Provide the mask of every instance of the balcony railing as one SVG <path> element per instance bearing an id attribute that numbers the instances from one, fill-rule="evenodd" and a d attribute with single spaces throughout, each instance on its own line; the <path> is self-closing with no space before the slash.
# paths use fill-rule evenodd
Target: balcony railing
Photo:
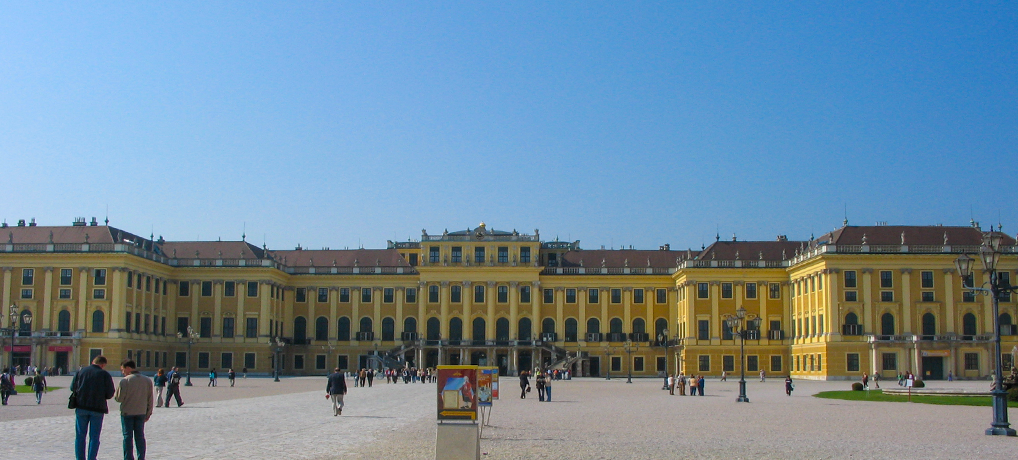
<path id="1" fill-rule="evenodd" d="M 844 324 L 842 327 L 842 334 L 848 336 L 859 336 L 864 334 L 863 326 L 859 324 Z"/>

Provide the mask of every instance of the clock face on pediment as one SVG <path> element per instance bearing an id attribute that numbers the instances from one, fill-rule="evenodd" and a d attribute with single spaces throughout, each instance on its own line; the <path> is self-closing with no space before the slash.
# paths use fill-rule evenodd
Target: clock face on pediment
<path id="1" fill-rule="evenodd" d="M 484 234 L 483 230 L 479 229 L 477 230 L 476 230 L 474 235 L 476 239 L 480 240 L 484 238 Z"/>

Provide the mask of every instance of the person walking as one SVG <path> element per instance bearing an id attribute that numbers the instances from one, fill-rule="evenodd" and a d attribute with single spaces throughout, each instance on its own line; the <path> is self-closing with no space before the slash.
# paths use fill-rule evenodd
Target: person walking
<path id="1" fill-rule="evenodd" d="M 869 374 L 864 372 L 862 379 L 862 383 L 865 390 L 869 390 L 869 385 L 868 387 L 869 379 Z"/>
<path id="2" fill-rule="evenodd" d="M 100 355 L 95 357 L 90 365 L 81 369 L 72 379 L 71 388 L 75 395 L 75 460 L 96 460 L 98 455 L 102 427 L 104 416 L 109 412 L 107 401 L 115 396 L 115 386 L 111 375 L 105 369 L 107 362 L 106 356 Z M 86 435 L 88 440 L 88 449 L 86 455 Z"/>
<path id="3" fill-rule="evenodd" d="M 231 367 L 228 372 L 228 378 L 230 383 L 230 387 L 234 387 L 236 375 L 236 373 Z"/>
<path id="4" fill-rule="evenodd" d="M 181 376 L 178 367 L 173 367 L 167 377 L 168 378 L 166 399 L 164 407 L 169 408 L 170 406 L 170 401 L 171 397 L 175 398 L 178 405 L 177 407 L 184 405 L 180 394 L 180 384 Z"/>
<path id="5" fill-rule="evenodd" d="M 680 372 L 677 378 L 678 382 L 679 390 L 679 395 L 684 396 L 686 392 L 686 378 L 683 372 Z"/>
<path id="6" fill-rule="evenodd" d="M 530 388 L 530 384 L 527 371 L 521 371 L 520 374 L 521 399 L 525 399 L 527 392 Z"/>
<path id="7" fill-rule="evenodd" d="M 372 369 L 368 369 L 367 374 L 367 379 L 368 387 L 371 387 L 372 385 L 373 380 L 375 372 L 373 368 Z"/>
<path id="8" fill-rule="evenodd" d="M 545 398 L 546 378 L 544 372 L 538 371 L 535 384 L 538 394 L 539 398 L 539 402 L 544 402 Z"/>
<path id="9" fill-rule="evenodd" d="M 721 375 L 721 377 L 720 381 L 724 382 L 727 381 L 727 371 L 723 371 Z"/>
<path id="10" fill-rule="evenodd" d="M 328 376 L 327 383 L 327 391 L 326 398 L 332 400 L 334 416 L 341 415 L 344 404 L 344 397 L 348 390 L 344 375 L 339 368 L 335 368 L 333 373 Z"/>
<path id="11" fill-rule="evenodd" d="M 794 388 L 793 382 L 790 376 L 791 375 L 788 375 L 785 380 L 785 387 L 786 395 L 790 397 L 792 390 L 793 392 Z"/>
<path id="12" fill-rule="evenodd" d="M 132 360 L 125 360 L 121 365 L 121 370 L 125 376 L 118 384 L 114 398 L 120 404 L 123 439 L 124 460 L 135 460 L 134 452 L 137 451 L 137 460 L 145 460 L 147 445 L 144 430 L 144 425 L 150 418 L 153 412 L 153 384 L 151 380 L 136 370 L 136 363 Z"/>
<path id="13" fill-rule="evenodd" d="M 217 386 L 217 373 L 215 368 L 211 368 L 209 375 L 209 381 L 208 385 L 209 387 L 213 387 Z"/>
<path id="14" fill-rule="evenodd" d="M 8 405 L 8 400 L 14 389 L 14 375 L 12 375 L 9 368 L 4 368 L 2 373 L 0 373 L 0 401 L 2 401 L 2 405 Z"/>
<path id="15" fill-rule="evenodd" d="M 697 382 L 698 386 L 698 391 L 700 396 L 704 396 L 705 378 L 703 375 L 700 375 Z"/>
<path id="16" fill-rule="evenodd" d="M 760 382 L 765 382 L 765 380 L 766 374 L 764 369 L 759 370 Z"/>
<path id="17" fill-rule="evenodd" d="M 552 386 L 552 381 L 554 380 L 551 373 L 549 372 L 546 378 L 545 390 L 545 394 L 546 402 L 551 402 Z"/>
<path id="18" fill-rule="evenodd" d="M 674 395 L 675 386 L 676 376 L 669 374 L 666 380 L 666 385 L 669 390 L 670 395 Z"/>
<path id="19" fill-rule="evenodd" d="M 242 370 L 243 378 L 246 379 L 247 377 L 248 370 L 245 366 Z"/>
<path id="20" fill-rule="evenodd" d="M 36 369 L 35 374 L 32 380 L 32 388 L 36 395 L 37 405 L 42 403 L 41 402 L 43 394 L 46 390 L 47 384 L 45 377 Z"/>
<path id="21" fill-rule="evenodd" d="M 168 380 L 165 374 L 165 370 L 161 367 L 157 372 L 157 373 L 154 379 L 154 385 L 156 396 L 156 407 L 163 407 L 163 396 L 166 385 Z"/>
<path id="22" fill-rule="evenodd" d="M 872 377 L 872 379 L 876 389 L 880 389 L 879 383 L 880 377 L 880 376 L 879 372 L 875 372 Z"/>

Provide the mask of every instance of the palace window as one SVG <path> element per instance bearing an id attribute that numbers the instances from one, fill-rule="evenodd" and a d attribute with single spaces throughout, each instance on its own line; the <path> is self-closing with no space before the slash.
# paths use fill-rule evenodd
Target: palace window
<path id="1" fill-rule="evenodd" d="M 721 283 L 721 297 L 725 299 L 729 299 L 733 298 L 733 283 Z"/>
<path id="2" fill-rule="evenodd" d="M 934 275 L 932 271 L 921 271 L 921 287 L 926 289 L 930 289 L 934 288 Z"/>
<path id="3" fill-rule="evenodd" d="M 531 286 L 520 286 L 520 303 L 531 303 Z"/>
<path id="4" fill-rule="evenodd" d="M 644 361 L 644 357 L 638 356 L 633 358 L 633 372 L 643 372 L 645 367 Z"/>
<path id="5" fill-rule="evenodd" d="M 408 303 L 417 303 L 417 288 L 405 288 L 405 301 Z"/>
<path id="6" fill-rule="evenodd" d="M 998 277 L 998 281 L 1004 286 L 1010 286 L 1010 272 L 1004 271 L 997 272 Z M 1001 302 L 1011 302 L 1011 291 L 1004 291 L 1000 293 L 998 300 Z"/>
<path id="7" fill-rule="evenodd" d="M 474 285 L 474 297 L 473 299 L 474 303 L 481 303 L 485 302 L 485 286 L 481 284 Z"/>
<path id="8" fill-rule="evenodd" d="M 697 283 L 697 299 L 705 299 L 709 298 L 709 287 L 708 283 Z"/>
<path id="9" fill-rule="evenodd" d="M 633 290 L 633 302 L 637 304 L 643 304 L 644 302 L 644 290 L 639 288 Z"/>
<path id="10" fill-rule="evenodd" d="M 235 334 L 235 317 L 224 317 L 222 325 L 222 334 L 223 338 L 234 338 Z"/>
<path id="11" fill-rule="evenodd" d="M 429 249 L 429 263 L 435 264 L 439 263 L 440 259 L 439 247 L 435 246 L 431 246 Z"/>
<path id="12" fill-rule="evenodd" d="M 543 302 L 546 303 L 554 303 L 554 290 L 552 289 L 544 289 L 543 292 Z"/>
<path id="13" fill-rule="evenodd" d="M 854 302 L 858 301 L 858 295 L 857 291 L 852 290 L 854 291 L 845 291 L 845 301 L 848 302 Z"/>
<path id="14" fill-rule="evenodd" d="M 208 297 L 212 296 L 212 281 L 203 281 L 201 284 L 201 297 Z"/>
<path id="15" fill-rule="evenodd" d="M 526 264 L 530 263 L 531 259 L 531 252 L 530 247 L 522 247 L 520 250 L 520 262 Z"/>
<path id="16" fill-rule="evenodd" d="M 770 295 L 770 299 L 781 299 L 780 283 L 770 283 L 769 285 Z"/>
<path id="17" fill-rule="evenodd" d="M 979 370 L 978 353 L 964 353 L 964 362 L 965 370 L 972 370 L 977 371 Z"/>
<path id="18" fill-rule="evenodd" d="M 439 303 L 439 286 L 433 284 L 428 286 L 428 299 L 429 303 Z"/>
<path id="19" fill-rule="evenodd" d="M 60 269 L 60 285 L 67 286 L 72 284 L 72 269 Z"/>
<path id="20" fill-rule="evenodd" d="M 187 281 L 180 281 L 178 284 L 178 296 L 183 297 L 189 296 L 189 291 L 190 283 Z"/>
<path id="21" fill-rule="evenodd" d="M 880 282 L 881 288 L 889 288 L 893 287 L 893 282 L 892 271 L 880 271 Z"/>
<path id="22" fill-rule="evenodd" d="M 846 360 L 846 370 L 849 372 L 859 372 L 860 368 L 860 358 L 858 353 L 848 353 Z"/>
<path id="23" fill-rule="evenodd" d="M 394 288 L 384 288 L 383 291 L 383 303 L 394 303 Z"/>
<path id="24" fill-rule="evenodd" d="M 587 302 L 590 304 L 595 304 L 599 303 L 599 289 L 595 288 L 591 288 L 593 289 L 588 289 L 588 297 Z"/>
<path id="25" fill-rule="evenodd" d="M 572 304 L 577 302 L 576 289 L 570 288 L 566 290 L 566 303 Z"/>
<path id="26" fill-rule="evenodd" d="M 256 368 L 256 353 L 251 352 L 247 352 L 244 356 L 244 367 L 248 369 L 248 370 L 252 370 Z"/>
<path id="27" fill-rule="evenodd" d="M 728 372 L 734 372 L 735 367 L 734 360 L 734 355 L 723 355 L 723 371 Z"/>
<path id="28" fill-rule="evenodd" d="M 857 288 L 857 271 L 844 271 L 844 286 L 847 288 Z"/>
<path id="29" fill-rule="evenodd" d="M 893 302 L 894 300 L 894 292 L 892 291 L 881 291 L 881 301 L 884 302 Z"/>
<path id="30" fill-rule="evenodd" d="M 65 289 L 59 289 L 59 298 L 62 299 L 70 299 L 71 297 L 71 289 Z"/>
<path id="31" fill-rule="evenodd" d="M 477 264 L 483 264 L 485 261 L 485 247 L 479 246 L 474 248 L 474 262 Z"/>
<path id="32" fill-rule="evenodd" d="M 622 289 L 615 288 L 610 290 L 611 303 L 618 304 L 622 302 Z"/>
<path id="33" fill-rule="evenodd" d="M 350 289 L 348 288 L 340 288 L 339 301 L 340 302 L 346 303 L 350 302 Z"/>
<path id="34" fill-rule="evenodd" d="M 329 293 L 328 288 L 318 288 L 317 293 L 317 302 L 323 303 L 328 302 L 329 297 Z"/>
<path id="35" fill-rule="evenodd" d="M 498 247 L 497 252 L 498 263 L 508 263 L 508 251 L 509 253 L 508 247 Z"/>
<path id="36" fill-rule="evenodd" d="M 759 357 L 756 355 L 750 355 L 746 357 L 746 370 L 749 372 L 755 372 L 759 371 Z"/>
<path id="37" fill-rule="evenodd" d="M 499 285 L 497 288 L 497 302 L 502 303 L 508 303 L 508 286 L 504 285 Z"/>
<path id="38" fill-rule="evenodd" d="M 295 298 L 295 302 L 301 303 L 306 302 L 306 293 L 307 289 L 305 288 L 296 288 Z"/>
<path id="39" fill-rule="evenodd" d="M 698 355 L 698 372 L 711 372 L 710 359 L 710 355 Z"/>
<path id="40" fill-rule="evenodd" d="M 782 356 L 778 355 L 771 355 L 771 372 L 782 372 Z"/>
<path id="41" fill-rule="evenodd" d="M 750 282 L 745 284 L 746 298 L 749 299 L 757 299 L 757 283 Z"/>
<path id="42" fill-rule="evenodd" d="M 710 336 L 710 331 L 709 320 L 698 320 L 697 323 L 698 327 L 698 331 L 697 340 L 709 340 Z"/>
<path id="43" fill-rule="evenodd" d="M 451 285 L 450 288 L 450 302 L 455 303 L 462 303 L 462 286 L 458 285 Z"/>
<path id="44" fill-rule="evenodd" d="M 250 317 L 246 319 L 246 325 L 245 338 L 258 338 L 258 317 Z"/>
<path id="45" fill-rule="evenodd" d="M 371 303 L 372 301 L 372 289 L 370 288 L 361 288 L 361 302 L 364 303 Z"/>
<path id="46" fill-rule="evenodd" d="M 233 352 L 222 352 L 221 355 L 221 370 L 224 370 L 228 372 L 229 369 L 233 367 Z"/>
<path id="47" fill-rule="evenodd" d="M 921 298 L 923 302 L 934 302 L 935 298 L 934 291 L 923 291 L 921 294 Z"/>
<path id="48" fill-rule="evenodd" d="M 456 246 L 457 247 L 452 247 L 452 263 L 453 263 L 457 264 L 462 263 L 462 247 Z"/>
<path id="49" fill-rule="evenodd" d="M 106 293 L 105 289 L 94 289 L 93 292 L 93 298 L 98 300 L 105 299 L 105 293 Z"/>
<path id="50" fill-rule="evenodd" d="M 236 294 L 236 283 L 233 281 L 226 281 L 224 284 L 224 296 L 229 297 L 234 297 Z M 158 279 L 157 281 L 157 292 L 158 290 Z"/>
<path id="51" fill-rule="evenodd" d="M 105 285 L 106 283 L 106 277 L 107 273 L 106 269 L 95 269 L 93 274 L 94 276 L 94 284 L 98 286 Z"/>
<path id="52" fill-rule="evenodd" d="M 659 288 L 655 290 L 656 296 L 656 303 L 661 304 L 666 304 L 667 302 L 667 291 L 668 290 Z"/>
<path id="53" fill-rule="evenodd" d="M 258 296 L 259 283 L 254 281 L 247 282 L 247 297 L 253 298 Z"/>
<path id="54" fill-rule="evenodd" d="M 887 371 L 897 371 L 897 357 L 896 353 L 882 353 L 882 370 Z"/>

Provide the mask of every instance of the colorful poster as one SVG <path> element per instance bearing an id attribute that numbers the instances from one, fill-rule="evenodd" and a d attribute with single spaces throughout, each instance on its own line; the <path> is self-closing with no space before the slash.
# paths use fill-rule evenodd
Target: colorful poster
<path id="1" fill-rule="evenodd" d="M 478 380 L 478 366 L 437 366 L 438 408 L 438 420 L 476 420 L 478 403 L 477 394 Z"/>
<path id="2" fill-rule="evenodd" d="M 497 378 L 498 369 L 491 367 L 481 367 L 478 371 L 478 392 L 478 405 L 483 406 L 492 406 L 493 390 L 493 382 L 494 378 Z"/>

